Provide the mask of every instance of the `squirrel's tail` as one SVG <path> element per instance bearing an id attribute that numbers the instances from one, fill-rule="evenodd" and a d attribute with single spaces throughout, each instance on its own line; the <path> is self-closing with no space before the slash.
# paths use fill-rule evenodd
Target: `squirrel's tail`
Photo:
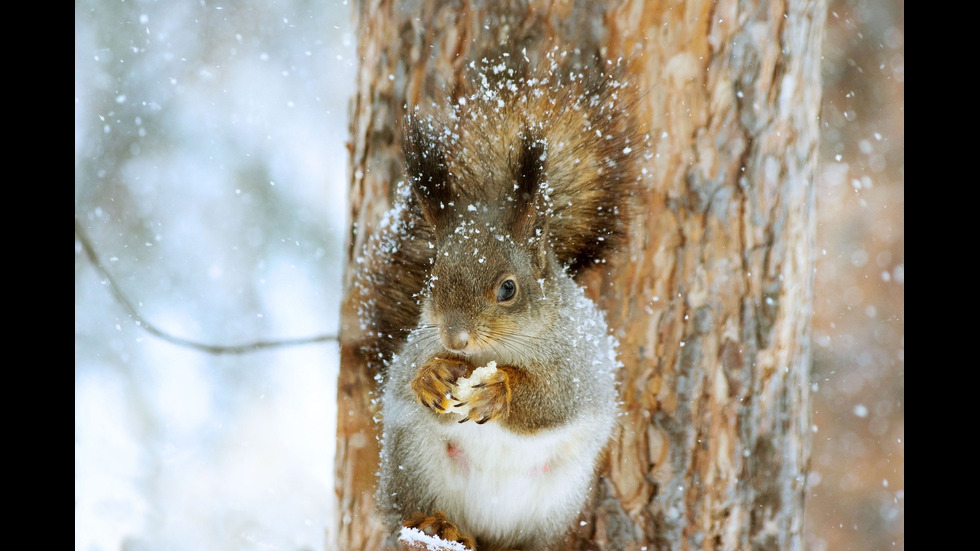
<path id="1" fill-rule="evenodd" d="M 544 192 L 549 242 L 559 262 L 575 277 L 602 262 L 624 242 L 631 217 L 631 199 L 637 187 L 644 144 L 633 113 L 638 93 L 625 82 L 629 71 L 625 63 L 595 62 L 604 70 L 579 71 L 577 63 L 566 63 L 561 52 L 553 51 L 534 63 L 518 51 L 494 58 L 482 57 L 469 64 L 468 85 L 449 101 L 448 113 L 411 113 L 403 138 L 407 179 L 437 183 L 429 186 L 440 194 L 440 201 L 463 208 L 470 204 L 503 205 L 523 199 L 515 196 L 515 177 L 532 172 Z M 430 227 L 418 202 L 403 188 L 383 232 L 370 241 L 355 283 L 359 292 L 361 325 L 368 333 L 366 353 L 370 363 L 383 367 L 419 322 L 420 298 L 433 258 L 434 228 Z M 539 166 L 527 171 L 528 149 L 533 150 Z"/>
<path id="2" fill-rule="evenodd" d="M 641 161 L 646 145 L 635 114 L 639 93 L 628 81 L 629 65 L 624 61 L 612 62 L 594 61 L 589 72 L 582 72 L 581 57 L 567 59 L 564 52 L 550 50 L 535 64 L 520 51 L 471 63 L 467 91 L 452 103 L 451 113 L 429 115 L 420 127 L 427 130 L 410 132 L 406 145 L 409 178 L 430 178 L 433 159 L 440 165 L 440 177 L 448 180 L 447 198 L 494 205 L 514 201 L 514 180 L 525 171 L 521 164 L 529 144 L 541 152 L 536 170 L 545 194 L 551 244 L 559 261 L 576 276 L 589 266 L 600 263 L 623 244 L 631 217 L 630 203 L 639 183 Z M 413 163 L 412 158 L 426 161 Z"/>

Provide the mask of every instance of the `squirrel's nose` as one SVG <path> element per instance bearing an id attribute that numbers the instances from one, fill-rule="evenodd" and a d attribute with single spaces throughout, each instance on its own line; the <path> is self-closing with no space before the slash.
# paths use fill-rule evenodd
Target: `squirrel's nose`
<path id="1" fill-rule="evenodd" d="M 469 340 L 469 333 L 465 330 L 456 330 L 450 329 L 443 332 L 443 339 L 444 343 L 447 348 L 458 351 L 466 348 Z"/>

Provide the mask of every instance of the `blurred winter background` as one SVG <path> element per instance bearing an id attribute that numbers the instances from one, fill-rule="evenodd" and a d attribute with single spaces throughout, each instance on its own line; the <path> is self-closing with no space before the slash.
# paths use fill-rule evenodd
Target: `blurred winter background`
<path id="1" fill-rule="evenodd" d="M 111 0 L 75 3 L 75 213 L 105 264 L 146 319 L 176 336 L 220 344 L 336 333 L 341 289 L 341 250 L 346 223 L 347 105 L 353 88 L 355 39 L 347 3 L 286 0 L 275 2 L 147 2 Z M 333 342 L 238 355 L 213 355 L 170 344 L 142 330 L 119 304 L 75 242 L 75 548 L 79 550 L 141 550 L 324 549 L 331 512 L 338 349 Z"/>
<path id="2" fill-rule="evenodd" d="M 179 337 L 218 345 L 321 335 L 337 332 L 346 210 L 348 102 L 353 89 L 356 35 L 346 1 L 213 2 L 92 1 L 75 3 L 75 215 L 121 288 L 148 321 Z M 75 550 L 328 550 L 332 512 L 337 346 L 329 342 L 235 355 L 215 355 L 168 343 L 145 331 L 116 299 L 75 238 Z M 812 549 L 902 549 L 904 539 L 904 3 L 885 0 L 833 0 L 828 18 L 825 70 L 823 169 L 818 184 L 818 258 L 814 332 L 814 434 L 808 495 L 807 544 Z"/>

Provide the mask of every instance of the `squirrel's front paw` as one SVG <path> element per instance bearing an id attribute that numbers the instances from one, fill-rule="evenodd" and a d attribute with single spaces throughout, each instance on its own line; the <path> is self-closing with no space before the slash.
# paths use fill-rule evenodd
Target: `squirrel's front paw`
<path id="1" fill-rule="evenodd" d="M 471 420 L 481 424 L 498 419 L 508 413 L 511 399 L 511 391 L 506 372 L 502 370 L 494 370 L 481 381 L 473 386 L 473 390 L 466 402 L 469 407 L 466 417 L 459 421 L 460 423 Z"/>
<path id="2" fill-rule="evenodd" d="M 459 378 L 465 376 L 470 365 L 463 361 L 449 359 L 433 358 L 421 367 L 411 384 L 413 390 L 419 402 L 429 408 L 441 412 L 447 411 L 452 406 L 450 402 L 457 400 L 452 394 L 454 382 Z"/>
<path id="3" fill-rule="evenodd" d="M 472 537 L 462 534 L 456 525 L 447 519 L 445 514 L 437 510 L 433 515 L 427 515 L 421 512 L 417 512 L 401 523 L 403 526 L 419 530 L 431 536 L 435 536 L 446 541 L 453 541 L 458 542 L 470 549 L 475 549 L 475 542 Z"/>

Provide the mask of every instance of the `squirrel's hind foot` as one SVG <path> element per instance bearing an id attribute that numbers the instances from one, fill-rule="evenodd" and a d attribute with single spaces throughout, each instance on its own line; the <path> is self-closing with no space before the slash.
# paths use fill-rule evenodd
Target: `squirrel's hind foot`
<path id="1" fill-rule="evenodd" d="M 470 536 L 462 534 L 457 526 L 452 522 L 447 519 L 445 514 L 440 511 L 436 511 L 432 515 L 428 515 L 422 512 L 416 512 L 407 519 L 402 522 L 403 526 L 419 530 L 431 536 L 435 536 L 443 540 L 457 542 L 472 550 L 476 550 L 475 540 Z"/>

